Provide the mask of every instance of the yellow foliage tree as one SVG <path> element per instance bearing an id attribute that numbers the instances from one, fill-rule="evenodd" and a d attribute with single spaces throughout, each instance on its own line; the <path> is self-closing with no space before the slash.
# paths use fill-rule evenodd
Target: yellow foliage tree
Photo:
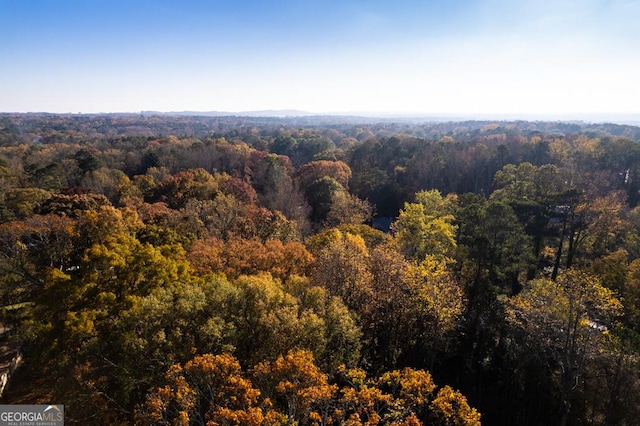
<path id="1" fill-rule="evenodd" d="M 506 319 L 516 331 L 521 333 L 526 346 L 526 351 L 536 353 L 547 360 L 557 386 L 562 410 L 560 422 L 564 424 L 567 420 L 571 404 L 571 400 L 589 359 L 593 359 L 599 352 L 608 328 L 622 312 L 622 305 L 613 292 L 602 285 L 596 277 L 577 270 L 569 270 L 558 277 L 557 282 L 544 278 L 531 281 L 519 295 L 505 300 Z"/>
<path id="2" fill-rule="evenodd" d="M 337 376 L 341 386 L 330 382 L 328 376 L 315 365 L 313 357 L 309 351 L 294 350 L 271 361 L 263 361 L 245 373 L 236 359 L 230 354 L 197 356 L 183 366 L 176 364 L 169 368 L 165 378 L 165 384 L 150 389 L 143 404 L 138 407 L 135 420 L 140 424 L 175 424 L 182 425 L 207 422 L 211 425 L 345 425 L 358 426 L 373 425 L 418 426 L 424 424 L 467 426 L 480 426 L 480 414 L 468 404 L 464 395 L 448 386 L 438 389 L 427 371 L 408 369 L 389 371 L 376 379 L 369 378 L 362 369 L 339 369 Z"/>
<path id="3" fill-rule="evenodd" d="M 405 204 L 392 228 L 403 252 L 409 257 L 418 260 L 423 260 L 428 254 L 442 258 L 452 256 L 456 246 L 455 234 L 457 227 L 453 223 L 455 219 L 453 213 L 455 200 L 453 196 L 443 197 L 439 191 L 435 190 L 416 192 L 414 203 L 405 203 Z"/>

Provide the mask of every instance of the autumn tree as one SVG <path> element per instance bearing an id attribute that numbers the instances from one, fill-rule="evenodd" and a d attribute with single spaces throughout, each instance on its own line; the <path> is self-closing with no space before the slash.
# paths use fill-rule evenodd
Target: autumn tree
<path id="1" fill-rule="evenodd" d="M 640 259 L 635 259 L 628 265 L 627 272 L 625 279 L 625 286 L 622 294 L 624 303 L 625 319 L 631 328 L 640 333 Z"/>
<path id="2" fill-rule="evenodd" d="M 313 161 L 305 164 L 300 167 L 296 175 L 303 190 L 310 186 L 315 181 L 323 177 L 330 177 L 334 179 L 345 188 L 348 188 L 350 178 L 352 173 L 350 167 L 345 163 L 341 161 L 330 161 L 322 160 L 320 161 Z"/>
<path id="3" fill-rule="evenodd" d="M 343 234 L 336 230 L 336 239 L 320 252 L 314 265 L 312 277 L 312 283 L 324 287 L 332 294 L 340 297 L 349 308 L 359 313 L 363 313 L 371 307 L 369 302 L 373 296 L 372 281 L 372 275 L 368 268 L 369 252 L 362 238 L 348 233 Z"/>
<path id="4" fill-rule="evenodd" d="M 258 238 L 246 239 L 237 237 L 225 242 L 215 238 L 195 241 L 189 250 L 188 257 L 192 265 L 199 274 L 204 275 L 211 273 L 221 272 L 231 278 L 236 278 L 242 275 L 253 275 L 263 272 L 268 272 L 273 276 L 283 280 L 293 275 L 304 275 L 307 269 L 313 260 L 312 256 L 300 242 L 288 242 L 284 244 L 279 240 L 268 240 L 263 243 Z"/>
<path id="5" fill-rule="evenodd" d="M 218 184 L 210 173 L 203 169 L 193 169 L 177 173 L 157 187 L 156 191 L 158 200 L 165 202 L 172 208 L 178 209 L 185 206 L 189 200 L 208 200 L 214 198 L 219 189 Z"/>
<path id="6" fill-rule="evenodd" d="M 343 235 L 347 233 L 360 236 L 364 241 L 367 248 L 371 250 L 378 246 L 391 242 L 392 238 L 389 234 L 364 224 L 347 224 L 332 228 L 328 228 L 306 239 L 305 242 L 306 247 L 315 255 L 316 255 L 331 242 L 339 238 Z"/>
<path id="7" fill-rule="evenodd" d="M 415 296 L 414 306 L 408 316 L 416 322 L 413 329 L 415 334 L 414 341 L 415 349 L 414 354 L 420 353 L 422 359 L 415 357 L 416 361 L 433 369 L 438 356 L 449 353 L 457 338 L 459 333 L 463 326 L 464 316 L 468 307 L 467 300 L 463 287 L 456 278 L 449 264 L 434 257 L 427 257 L 424 261 L 412 265 L 406 272 L 404 280 L 410 282 L 410 286 L 418 290 Z"/>
<path id="8" fill-rule="evenodd" d="M 460 392 L 455 390 L 449 386 L 445 386 L 438 391 L 435 398 L 431 402 L 429 406 L 431 413 L 430 420 L 439 425 L 469 425 L 480 425 L 481 414 L 476 409 L 471 407 L 468 403 L 465 396 Z"/>
<path id="9" fill-rule="evenodd" d="M 233 234 L 247 239 L 254 238 L 258 238 L 263 242 L 270 240 L 279 240 L 285 243 L 288 242 L 299 241 L 301 237 L 296 220 L 288 219 L 283 213 L 252 205 L 245 205 L 243 213 L 232 229 Z"/>
<path id="10" fill-rule="evenodd" d="M 621 313 L 622 305 L 612 292 L 601 285 L 597 278 L 576 270 L 569 270 L 554 281 L 544 278 L 531 281 L 519 295 L 505 300 L 506 319 L 513 328 L 516 338 L 526 347 L 525 351 L 537 354 L 543 359 L 553 377 L 558 397 L 558 422 L 563 425 L 567 423 L 576 389 L 581 382 L 588 361 L 596 356 L 601 349 L 606 331 Z"/>
<path id="11" fill-rule="evenodd" d="M 133 201 L 133 198 L 136 194 L 132 191 L 133 187 L 129 179 L 123 171 L 104 167 L 101 168 L 94 170 L 90 173 L 84 175 L 79 184 L 85 191 L 95 194 L 101 194 L 108 198 L 112 204 L 117 205 L 122 201 L 124 205 L 127 201 Z"/>
<path id="12" fill-rule="evenodd" d="M 234 353 L 244 364 L 252 364 L 263 359 L 269 359 L 296 348 L 311 350 L 324 365 L 353 364 L 359 352 L 360 342 L 360 332 L 353 317 L 339 300 L 335 300 L 321 291 L 317 291 L 302 279 L 295 280 L 293 276 L 286 286 L 266 273 L 254 276 L 242 276 L 232 281 L 231 286 L 218 287 L 213 287 L 206 291 L 211 298 L 208 317 L 218 317 L 223 321 L 219 324 L 230 324 L 232 332 L 230 340 L 219 340 L 233 348 Z M 289 289 L 294 281 L 300 283 L 300 294 Z M 210 277 L 206 281 L 218 282 L 220 278 Z"/>
<path id="13" fill-rule="evenodd" d="M 214 178 L 218 183 L 221 192 L 233 196 L 245 204 L 253 204 L 257 203 L 258 197 L 254 188 L 247 182 L 237 177 L 233 177 L 226 173 L 215 173 Z"/>
<path id="14" fill-rule="evenodd" d="M 148 295 L 155 288 L 188 282 L 188 266 L 181 258 L 181 251 L 174 247 L 157 248 L 139 242 L 134 236 L 137 225 L 134 215 L 105 206 L 95 211 L 80 211 L 76 220 L 61 218 L 48 223 L 61 225 L 59 236 L 68 235 L 62 240 L 46 243 L 54 255 L 47 264 L 42 265 L 38 276 L 42 283 L 32 299 L 32 317 L 22 325 L 21 335 L 26 347 L 41 365 L 57 365 L 55 371 L 49 372 L 53 379 L 68 377 L 67 381 L 57 381 L 52 387 L 56 395 L 69 401 L 70 411 L 82 418 L 90 408 L 106 404 L 112 407 L 105 395 L 123 404 L 130 400 L 130 384 L 136 380 L 130 377 L 121 349 L 114 325 L 132 302 L 132 297 Z M 83 405 L 76 403 L 82 398 L 93 402 Z M 115 368 L 119 362 L 122 369 Z"/>
<path id="15" fill-rule="evenodd" d="M 335 192 L 331 198 L 331 204 L 326 216 L 326 225 L 330 227 L 346 224 L 352 224 L 356 225 L 366 223 L 370 221 L 373 215 L 373 207 L 368 201 L 362 200 L 344 190 Z"/>
<path id="16" fill-rule="evenodd" d="M 262 403 L 259 390 L 255 388 L 243 372 L 239 363 L 234 357 L 228 354 L 217 355 L 205 354 L 194 358 L 183 366 L 176 364 L 169 369 L 166 376 L 167 385 L 153 389 L 146 397 L 146 403 L 136 412 L 136 422 L 143 424 L 175 424 L 179 425 L 200 424 L 259 425 L 280 423 L 285 420 L 283 416 L 269 410 L 269 402 Z"/>
<path id="17" fill-rule="evenodd" d="M 428 371 L 405 368 L 386 372 L 376 379 L 367 377 L 364 371 L 357 369 L 343 371 L 341 379 L 348 385 L 341 388 L 340 411 L 338 412 L 347 424 L 361 425 L 373 424 L 419 425 L 423 424 L 476 426 L 480 424 L 480 415 L 477 410 L 469 406 L 464 395 L 448 386 L 444 386 L 436 392 L 437 387 Z"/>
<path id="18" fill-rule="evenodd" d="M 443 197 L 438 190 L 417 192 L 415 196 L 415 202 L 405 204 L 392 228 L 403 253 L 409 257 L 418 260 L 424 259 L 428 255 L 433 255 L 440 258 L 452 257 L 456 246 L 455 235 L 456 229 L 454 213 L 455 196 Z"/>
<path id="19" fill-rule="evenodd" d="M 598 356 L 589 364 L 586 374 L 590 376 L 590 380 L 585 381 L 585 385 L 580 391 L 580 396 L 586 402 L 581 405 L 584 409 L 583 413 L 577 413 L 578 421 L 587 422 L 595 418 L 603 419 L 603 424 L 633 424 L 640 414 L 639 395 L 640 382 L 637 377 L 640 366 L 640 335 L 633 330 L 623 327 L 615 327 L 604 336 L 604 343 Z"/>
<path id="20" fill-rule="evenodd" d="M 415 347 L 419 320 L 417 314 L 417 302 L 420 289 L 419 283 L 407 279 L 410 263 L 390 244 L 373 248 L 369 257 L 369 270 L 371 274 L 371 284 L 372 296 L 367 310 L 358 311 L 363 325 L 368 361 L 373 365 L 377 366 L 378 371 L 397 367 L 398 363 L 408 355 Z"/>
<path id="21" fill-rule="evenodd" d="M 464 295 L 461 287 L 455 279 L 446 262 L 430 257 L 419 263 L 407 261 L 401 253 L 391 244 L 378 246 L 371 250 L 369 258 L 369 270 L 371 274 L 372 297 L 368 307 L 357 311 L 363 328 L 367 361 L 376 367 L 378 371 L 390 369 L 405 364 L 433 367 L 436 355 L 444 353 L 454 338 L 462 323 L 465 301 Z"/>
<path id="22" fill-rule="evenodd" d="M 587 270 L 591 270 L 595 275 L 599 276 L 603 285 L 612 290 L 616 291 L 616 293 L 624 298 L 626 287 L 626 282 L 629 269 L 629 255 L 624 249 L 620 249 L 593 260 L 591 267 Z"/>
<path id="23" fill-rule="evenodd" d="M 575 208 L 576 225 L 571 228 L 572 233 L 569 237 L 569 244 L 566 263 L 567 267 L 571 267 L 580 255 L 588 259 L 592 259 L 613 252 L 624 243 L 622 239 L 626 232 L 626 224 L 624 218 L 626 208 L 622 192 L 612 192 L 602 197 L 596 197 L 582 202 Z"/>
<path id="24" fill-rule="evenodd" d="M 27 218 L 33 216 L 42 202 L 52 197 L 52 195 L 49 191 L 37 188 L 17 188 L 5 190 L 2 202 L 2 217 L 0 222 L 12 220 L 18 220 Z"/>
<path id="25" fill-rule="evenodd" d="M 427 371 L 406 368 L 385 373 L 378 378 L 368 378 L 362 369 L 342 369 L 338 375 L 338 383 L 332 383 L 328 375 L 316 366 L 312 354 L 306 351 L 291 351 L 274 359 L 261 362 L 248 371 L 244 370 L 233 356 L 204 354 L 184 364 L 175 364 L 167 370 L 164 384 L 150 389 L 143 404 L 138 407 L 135 420 L 142 424 L 198 424 L 207 421 L 211 424 L 254 425 L 294 424 L 307 425 L 345 424 L 350 425 L 387 424 L 417 426 L 422 424 L 476 426 L 480 424 L 480 414 L 468 404 L 464 395 L 448 386 L 438 388 Z"/>
<path id="26" fill-rule="evenodd" d="M 21 319 L 28 314 L 33 304 L 46 284 L 46 275 L 53 270 L 61 273 L 74 267 L 78 258 L 78 252 L 75 248 L 77 233 L 74 219 L 51 215 L 36 215 L 24 221 L 0 223 L 0 302 L 3 308 L 0 312 L 4 326 L 15 331 L 19 329 Z"/>
<path id="27" fill-rule="evenodd" d="M 260 203 L 271 210 L 280 211 L 290 220 L 295 220 L 301 233 L 305 234 L 308 232 L 307 223 L 307 207 L 302 193 L 296 185 L 293 179 L 293 166 L 287 157 L 274 154 L 269 154 L 257 160 L 252 170 L 251 183 L 257 192 Z"/>
<path id="28" fill-rule="evenodd" d="M 337 386 L 329 384 L 328 376 L 315 365 L 312 353 L 308 351 L 292 351 L 285 355 L 281 355 L 272 362 L 264 361 L 253 367 L 253 373 L 254 381 L 262 391 L 265 396 L 275 403 L 278 408 L 291 420 L 298 419 L 306 424 L 317 421 L 321 424 L 326 424 L 330 417 L 333 406 L 332 400 L 337 390 Z"/>
<path id="29" fill-rule="evenodd" d="M 67 217 L 76 218 L 83 212 L 96 210 L 104 206 L 111 206 L 110 202 L 103 194 L 73 194 L 69 195 L 61 194 L 55 194 L 44 200 L 35 208 L 35 213 L 43 215 L 50 214 L 54 214 Z"/>
<path id="30" fill-rule="evenodd" d="M 231 236 L 244 213 L 245 205 L 238 200 L 234 196 L 222 194 L 218 194 L 214 199 L 206 200 L 202 200 L 190 199 L 180 211 L 183 221 L 182 227 L 189 231 L 198 238 L 202 239 L 211 236 L 226 240 Z"/>

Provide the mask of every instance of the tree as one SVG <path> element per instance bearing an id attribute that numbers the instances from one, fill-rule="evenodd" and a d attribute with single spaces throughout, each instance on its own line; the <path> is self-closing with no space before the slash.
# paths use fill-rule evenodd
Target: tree
<path id="1" fill-rule="evenodd" d="M 2 208 L 4 212 L 3 217 L 0 222 L 7 221 L 11 219 L 23 219 L 32 216 L 37 210 L 40 204 L 52 196 L 50 192 L 42 189 L 34 188 L 17 188 L 15 189 L 10 189 L 5 192 Z"/>
<path id="2" fill-rule="evenodd" d="M 480 426 L 480 415 L 477 410 L 469 406 L 464 396 L 447 385 L 435 392 L 437 388 L 428 371 L 405 368 L 401 370 L 394 370 L 383 374 L 377 379 L 367 378 L 365 372 L 358 369 L 346 370 L 342 372 L 342 379 L 347 385 L 340 389 L 341 396 L 339 413 L 343 422 L 346 420 L 346 424 L 360 425 L 375 424 L 420 425 L 422 424 Z"/>
<path id="3" fill-rule="evenodd" d="M 257 194 L 253 187 L 248 183 L 240 178 L 231 176 L 226 173 L 215 173 L 214 178 L 218 183 L 220 190 L 225 194 L 232 195 L 243 203 L 248 204 L 256 204 L 258 199 Z"/>
<path id="4" fill-rule="evenodd" d="M 340 363 L 353 364 L 353 355 L 358 352 L 360 334 L 350 314 L 339 322 L 335 315 L 348 313 L 342 304 L 328 297 L 318 297 L 315 302 L 301 300 L 287 291 L 282 283 L 265 274 L 254 276 L 242 276 L 233 282 L 238 291 L 237 298 L 226 301 L 228 316 L 224 318 L 235 325 L 235 338 L 234 343 L 236 356 L 246 364 L 253 364 L 265 359 L 272 359 L 295 348 L 311 350 L 317 358 L 332 364 Z M 335 349 L 336 342 L 341 342 L 345 346 L 330 354 L 326 351 Z M 349 353 L 343 348 L 350 348 L 355 352 Z M 309 293 L 316 293 L 314 289 L 309 289 Z"/>
<path id="5" fill-rule="evenodd" d="M 183 221 L 189 224 L 189 230 L 198 237 L 203 238 L 210 236 L 216 237 L 225 240 L 231 237 L 238 226 L 240 219 L 244 214 L 245 206 L 232 195 L 218 194 L 214 199 L 206 200 L 189 199 L 181 211 L 183 217 Z"/>
<path id="6" fill-rule="evenodd" d="M 275 424 L 275 420 L 284 421 L 283 416 L 268 411 L 268 402 L 261 408 L 260 392 L 245 375 L 236 359 L 228 354 L 215 355 L 207 354 L 196 357 L 183 366 L 179 364 L 172 366 L 167 373 L 167 385 L 153 389 L 147 396 L 145 405 L 136 412 L 136 422 L 143 424 L 175 424 L 179 425 L 198 424 L 210 424 L 249 425 Z"/>
<path id="7" fill-rule="evenodd" d="M 601 149 L 601 156 L 598 158 L 600 167 L 610 172 L 611 177 L 610 181 L 616 182 L 616 187 L 626 191 L 629 205 L 634 208 L 638 203 L 638 194 L 640 187 L 638 183 L 638 177 L 640 173 L 640 169 L 638 166 L 638 160 L 640 157 L 640 148 L 637 142 L 628 138 L 616 138 L 612 140 L 601 141 L 599 148 Z"/>
<path id="8" fill-rule="evenodd" d="M 371 307 L 369 301 L 373 298 L 372 275 L 368 268 L 369 253 L 362 237 L 337 232 L 337 238 L 320 252 L 313 267 L 312 282 L 316 285 L 327 288 L 330 294 L 340 297 L 348 307 L 361 315 Z"/>
<path id="9" fill-rule="evenodd" d="M 429 407 L 432 413 L 432 417 L 434 424 L 443 425 L 464 426 L 480 425 L 480 421 L 481 415 L 477 410 L 469 406 L 464 395 L 447 385 L 439 390 L 435 398 L 431 402 Z"/>
<path id="10" fill-rule="evenodd" d="M 261 205 L 271 210 L 282 212 L 288 219 L 297 221 L 299 231 L 304 235 L 308 234 L 307 223 L 307 207 L 303 196 L 293 179 L 293 165 L 288 157 L 273 154 L 269 154 L 257 160 L 252 171 L 251 182 L 257 193 Z"/>
<path id="11" fill-rule="evenodd" d="M 403 253 L 409 257 L 419 261 L 430 255 L 436 256 L 440 258 L 451 257 L 456 247 L 455 234 L 457 228 L 454 224 L 454 196 L 443 197 L 438 190 L 417 192 L 415 196 L 416 203 L 405 203 L 396 222 L 392 225 L 392 229 Z"/>
<path id="12" fill-rule="evenodd" d="M 373 206 L 368 202 L 360 199 L 346 191 L 338 191 L 331 197 L 331 206 L 326 216 L 326 225 L 332 227 L 347 224 L 359 225 L 371 221 L 373 214 Z"/>
<path id="13" fill-rule="evenodd" d="M 518 277 L 521 271 L 527 270 L 531 265 L 533 257 L 529 238 L 510 205 L 492 199 L 488 201 L 481 197 L 472 195 L 460 196 L 460 206 L 456 212 L 458 220 L 458 229 L 457 240 L 461 248 L 461 264 L 464 271 L 472 276 L 467 278 L 470 282 L 473 299 L 475 293 L 484 291 L 482 287 L 486 284 L 498 287 L 502 291 L 508 289 L 513 293 L 517 293 L 519 286 Z"/>
<path id="14" fill-rule="evenodd" d="M 367 225 L 362 224 L 358 225 L 352 224 L 350 225 L 342 225 L 336 228 L 329 228 L 318 233 L 306 239 L 305 244 L 312 254 L 316 255 L 331 242 L 340 238 L 347 233 L 360 236 L 364 240 L 367 247 L 370 250 L 376 247 L 390 242 L 392 238 L 389 234 Z"/>
<path id="15" fill-rule="evenodd" d="M 293 167 L 288 157 L 272 154 L 268 154 L 257 161 L 253 169 L 252 180 L 252 185 L 256 191 L 259 199 L 262 204 L 268 208 L 281 211 L 286 213 L 288 209 L 284 206 L 288 203 L 287 198 L 293 192 L 294 186 L 292 177 L 293 171 Z"/>
<path id="16" fill-rule="evenodd" d="M 373 205 L 376 211 L 380 216 L 395 217 L 402 205 L 403 198 L 400 192 L 400 188 L 394 183 L 386 171 L 380 168 L 369 165 L 362 170 L 358 171 L 354 168 L 354 173 L 350 183 L 350 190 L 361 199 L 370 201 Z"/>
<path id="17" fill-rule="evenodd" d="M 546 363 L 554 379 L 558 394 L 558 420 L 561 425 L 567 424 L 573 396 L 580 383 L 588 361 L 596 356 L 601 348 L 606 331 L 621 313 L 622 305 L 610 290 L 602 286 L 597 278 L 576 270 L 570 270 L 558 277 L 557 282 L 544 278 L 531 281 L 520 294 L 505 300 L 506 318 L 517 338 L 526 346 L 526 350 L 538 354 Z"/>
<path id="18" fill-rule="evenodd" d="M 574 227 L 578 226 L 580 222 L 574 213 L 578 203 L 580 194 L 575 185 L 570 171 L 551 164 L 540 166 L 535 166 L 527 162 L 517 165 L 507 164 L 495 174 L 494 183 L 498 188 L 491 194 L 491 201 L 507 204 L 511 207 L 524 227 L 524 231 L 531 236 L 533 256 L 539 259 L 546 245 L 553 245 L 557 246 L 555 261 L 553 267 L 553 277 L 557 276 L 560 268 L 560 264 L 567 238 L 572 241 Z M 529 279 L 534 278 L 536 271 L 532 266 L 528 274 Z M 553 244 L 546 242 L 552 237 Z"/>
<path id="19" fill-rule="evenodd" d="M 210 173 L 203 169 L 193 169 L 177 173 L 157 187 L 156 191 L 158 199 L 166 203 L 170 207 L 176 209 L 184 207 L 189 200 L 208 200 L 213 199 L 219 190 L 218 183 Z"/>
<path id="20" fill-rule="evenodd" d="M 640 370 L 640 335 L 634 331 L 624 327 L 615 327 L 606 335 L 603 347 L 595 362 L 590 365 L 587 373 L 593 378 L 588 382 L 594 382 L 583 390 L 583 398 L 591 403 L 586 404 L 585 413 L 578 418 L 588 421 L 595 418 L 603 418 L 603 424 L 619 425 L 624 424 L 633 424 L 640 414 L 640 382 L 637 375 Z"/>
<path id="21" fill-rule="evenodd" d="M 462 287 L 446 263 L 434 257 L 428 257 L 419 264 L 413 264 L 406 273 L 405 281 L 413 282 L 412 286 L 418 289 L 414 302 L 415 306 L 408 316 L 417 322 L 414 329 L 416 331 L 415 344 L 418 350 L 412 352 L 422 354 L 421 362 L 427 365 L 430 369 L 434 368 L 437 355 L 448 353 L 463 324 L 463 315 L 467 308 L 467 299 Z"/>
<path id="22" fill-rule="evenodd" d="M 626 224 L 623 219 L 625 208 L 622 192 L 612 192 L 602 197 L 596 197 L 585 201 L 577 206 L 575 210 L 579 225 L 575 227 L 575 235 L 571 235 L 567 263 L 567 267 L 571 267 L 577 255 L 582 254 L 589 259 L 608 254 L 614 251 L 621 246 Z"/>
<path id="23" fill-rule="evenodd" d="M 117 205 L 122 201 L 126 201 L 127 198 L 131 199 L 131 183 L 128 177 L 120 170 L 103 167 L 94 170 L 90 173 L 84 175 L 80 182 L 80 186 L 88 192 L 95 194 L 102 194 L 110 200 L 112 204 Z"/>
<path id="24" fill-rule="evenodd" d="M 311 352 L 298 350 L 282 355 L 271 361 L 265 360 L 246 372 L 234 357 L 227 354 L 217 355 L 207 354 L 198 356 L 183 365 L 175 364 L 168 369 L 163 385 L 153 387 L 147 394 L 145 403 L 139 406 L 136 415 L 136 422 L 142 424 L 189 424 L 270 425 L 292 424 L 307 425 L 328 425 L 333 424 L 358 425 L 389 424 L 407 426 L 418 426 L 422 424 L 476 426 L 480 425 L 480 414 L 470 407 L 462 394 L 447 385 L 435 393 L 437 387 L 428 372 L 406 368 L 386 373 L 377 379 L 367 377 L 365 371 L 358 369 L 342 369 L 337 376 L 340 383 L 331 383 L 328 375 L 316 366 Z"/>
<path id="25" fill-rule="evenodd" d="M 640 333 L 640 259 L 636 259 L 629 264 L 625 281 L 625 286 L 622 295 L 624 303 L 625 317 L 627 324 L 637 332 Z"/>
<path id="26" fill-rule="evenodd" d="M 331 161 L 322 160 L 318 161 L 313 161 L 305 164 L 300 167 L 297 173 L 297 177 L 300 183 L 300 187 L 304 190 L 308 187 L 315 181 L 323 177 L 330 177 L 334 179 L 345 188 L 348 188 L 349 181 L 352 175 L 350 167 L 345 163 L 341 161 Z"/>
<path id="27" fill-rule="evenodd" d="M 62 274 L 77 265 L 78 253 L 75 248 L 78 236 L 74 219 L 51 215 L 36 215 L 24 221 L 0 224 L 0 302 L 3 307 L 2 312 L 5 327 L 17 330 L 22 317 L 26 314 L 45 286 L 48 273 L 53 269 Z"/>
<path id="28" fill-rule="evenodd" d="M 620 249 L 608 254 L 594 260 L 590 269 L 595 275 L 599 276 L 604 286 L 615 291 L 624 298 L 626 287 L 626 283 L 628 272 L 628 254 L 624 249 Z"/>
<path id="29" fill-rule="evenodd" d="M 326 219 L 332 207 L 333 201 L 337 194 L 345 192 L 344 188 L 338 181 L 331 177 L 323 176 L 308 186 L 305 192 L 306 199 L 311 208 L 311 220 L 317 224 L 322 224 Z"/>
<path id="30" fill-rule="evenodd" d="M 254 205 L 246 205 L 242 215 L 233 228 L 233 234 L 249 239 L 256 237 L 263 242 L 270 240 L 279 240 L 283 242 L 299 241 L 300 237 L 300 232 L 298 231 L 297 222 L 284 216 L 281 212 L 269 210 L 263 207 L 258 207 Z"/>
<path id="31" fill-rule="evenodd" d="M 274 277 L 284 280 L 293 275 L 304 275 L 307 269 L 313 260 L 312 256 L 300 242 L 289 242 L 284 244 L 279 240 L 269 240 L 263 243 L 258 238 L 246 239 L 237 237 L 225 242 L 215 238 L 210 238 L 204 241 L 198 240 L 193 243 L 189 252 L 189 259 L 192 265 L 200 275 L 221 272 L 231 278 L 236 278 L 242 275 L 255 275 L 261 272 L 268 272 Z"/>
<path id="32" fill-rule="evenodd" d="M 365 335 L 367 362 L 375 366 L 377 371 L 381 371 L 396 367 L 403 360 L 413 352 L 419 339 L 419 303 L 420 283 L 407 278 L 411 265 L 391 244 L 377 246 L 372 250 L 369 259 L 369 269 L 371 273 L 371 281 L 372 295 L 368 309 L 358 311 Z"/>
<path id="33" fill-rule="evenodd" d="M 459 198 L 460 206 L 456 213 L 458 221 L 458 261 L 455 266 L 460 285 L 446 275 L 436 274 L 436 284 L 434 302 L 444 304 L 445 310 L 435 311 L 429 324 L 437 325 L 441 321 L 448 326 L 449 332 L 440 334 L 438 329 L 432 329 L 445 348 L 458 338 L 461 345 L 457 353 L 462 357 L 466 373 L 463 380 L 467 383 L 467 392 L 472 392 L 478 402 L 488 395 L 501 392 L 504 388 L 499 373 L 508 369 L 501 365 L 500 349 L 496 342 L 501 342 L 503 318 L 503 311 L 497 299 L 499 294 L 514 294 L 520 290 L 519 272 L 527 269 L 527 263 L 523 261 L 529 257 L 527 237 L 510 207 L 499 202 L 491 202 L 494 208 L 488 209 L 489 202 L 480 196 L 466 194 Z M 451 331 L 461 325 L 453 313 L 460 312 L 460 307 L 465 314 L 462 332 L 452 336 Z M 464 290 L 463 298 L 447 297 L 448 293 L 454 295 L 460 290 Z M 491 389 L 496 381 L 500 387 Z M 450 306 L 458 309 L 447 310 Z M 431 348 L 432 353 L 439 354 Z"/>
<path id="34" fill-rule="evenodd" d="M 80 169 L 83 174 L 83 176 L 98 169 L 102 166 L 102 161 L 98 156 L 96 150 L 86 149 L 81 149 L 76 153 L 75 157 L 74 157 Z"/>
<path id="35" fill-rule="evenodd" d="M 95 413 L 96 407 L 105 407 L 104 421 L 111 423 L 119 414 L 118 407 L 125 407 L 134 400 L 138 386 L 148 370 L 138 370 L 133 374 L 122 350 L 120 320 L 136 298 L 147 296 L 157 288 L 179 286 L 190 281 L 188 266 L 182 258 L 181 248 L 173 247 L 158 248 L 140 242 L 133 236 L 136 225 L 126 213 L 111 208 L 104 207 L 97 211 L 81 213 L 79 219 L 74 222 L 74 250 L 68 254 L 63 250 L 60 254 L 71 259 L 68 267 L 46 266 L 39 275 L 43 283 L 33 298 L 32 317 L 22 325 L 21 335 L 34 361 L 44 366 L 57 365 L 50 373 L 53 382 L 51 386 L 56 396 L 69 402 L 69 414 L 79 420 Z"/>
<path id="36" fill-rule="evenodd" d="M 44 200 L 36 207 L 35 212 L 42 215 L 53 214 L 74 218 L 78 218 L 83 212 L 90 211 L 94 211 L 106 206 L 111 206 L 110 202 L 103 194 L 74 194 L 70 195 L 56 194 Z"/>
<path id="37" fill-rule="evenodd" d="M 312 353 L 308 351 L 299 350 L 290 352 L 285 355 L 281 355 L 273 362 L 265 361 L 256 365 L 253 369 L 254 382 L 259 386 L 265 396 L 275 403 L 281 412 L 285 413 L 288 419 L 299 419 L 306 423 L 312 419 L 320 420 L 321 424 L 326 424 L 331 413 L 332 401 L 337 390 L 337 385 L 329 385 L 328 376 L 315 365 Z"/>

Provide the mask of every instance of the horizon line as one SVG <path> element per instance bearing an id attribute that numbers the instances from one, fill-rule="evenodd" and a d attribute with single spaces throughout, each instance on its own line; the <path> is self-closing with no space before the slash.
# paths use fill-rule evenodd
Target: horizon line
<path id="1" fill-rule="evenodd" d="M 551 113 L 537 112 L 489 112 L 485 113 L 471 112 L 428 112 L 408 111 L 404 112 L 384 111 L 335 111 L 315 112 L 296 109 L 258 109 L 254 110 L 231 111 L 217 110 L 155 110 L 121 111 L 78 112 L 24 111 L 0 111 L 0 114 L 26 114 L 73 115 L 135 115 L 200 116 L 220 116 L 289 118 L 302 117 L 353 117 L 391 119 L 395 118 L 404 119 L 437 119 L 460 120 L 496 120 L 551 121 L 586 121 L 596 123 L 601 123 L 620 120 L 640 124 L 640 113 L 620 112 L 585 112 L 575 113 L 555 112 Z"/>

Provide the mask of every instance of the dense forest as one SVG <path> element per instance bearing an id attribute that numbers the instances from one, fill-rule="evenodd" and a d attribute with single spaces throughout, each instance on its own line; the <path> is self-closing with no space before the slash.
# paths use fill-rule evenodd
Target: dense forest
<path id="1" fill-rule="evenodd" d="M 293 425 L 479 425 L 632 425 L 640 414 L 640 128 L 624 125 L 552 122 L 420 122 L 331 117 L 278 118 L 170 116 L 148 114 L 100 115 L 0 114 L 0 318 L 4 345 L 20 344 L 24 360 L 3 394 L 2 403 L 64 403 L 68 424 Z"/>

